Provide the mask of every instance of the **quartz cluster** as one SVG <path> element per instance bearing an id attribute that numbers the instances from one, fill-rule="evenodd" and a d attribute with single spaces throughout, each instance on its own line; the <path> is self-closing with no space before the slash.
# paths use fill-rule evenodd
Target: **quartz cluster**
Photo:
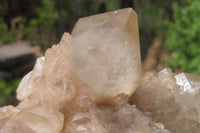
<path id="1" fill-rule="evenodd" d="M 129 8 L 84 18 L 82 18 L 78 21 L 71 35 L 65 32 L 58 44 L 47 50 L 44 57 L 38 58 L 33 70 L 26 75 L 22 80 L 17 90 L 17 97 L 20 101 L 19 105 L 15 107 L 11 106 L 0 107 L 0 133 L 199 133 L 200 129 L 200 76 L 185 74 L 174 75 L 169 69 L 165 69 L 158 73 L 149 72 L 142 76 L 137 15 L 132 9 Z"/>
<path id="2" fill-rule="evenodd" d="M 142 79 L 141 84 L 129 99 L 129 103 L 137 106 L 137 108 L 144 112 L 148 116 L 155 120 L 163 123 L 167 129 L 173 133 L 200 133 L 200 76 L 184 73 L 176 75 L 171 72 L 171 70 L 166 68 L 158 73 L 152 72 L 147 72 Z"/>

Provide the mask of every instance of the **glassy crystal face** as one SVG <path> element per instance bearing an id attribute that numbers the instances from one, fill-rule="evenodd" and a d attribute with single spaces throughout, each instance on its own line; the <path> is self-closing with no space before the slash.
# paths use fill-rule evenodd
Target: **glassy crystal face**
<path id="1" fill-rule="evenodd" d="M 70 51 L 70 71 L 74 74 L 74 78 L 80 81 L 86 85 L 92 99 L 98 102 L 106 102 L 101 100 L 103 98 L 109 100 L 111 98 L 121 94 L 124 94 L 128 96 L 135 90 L 138 85 L 140 80 L 141 70 L 140 48 L 139 43 L 139 37 L 137 19 L 137 15 L 132 9 L 128 8 L 122 10 L 111 12 L 79 19 L 72 33 L 72 43 Z"/>
<path id="2" fill-rule="evenodd" d="M 134 94 L 131 97 L 129 101 L 131 104 L 135 104 L 140 110 L 144 112 L 150 117 L 159 122 L 162 122 L 169 131 L 176 133 L 186 133 L 190 132 L 195 133 L 199 133 L 200 129 L 200 107 L 199 105 L 200 97 L 199 93 L 200 89 L 199 85 L 200 81 L 200 76 L 189 74 L 181 73 L 183 74 L 175 75 L 173 74 L 170 69 L 164 69 L 158 73 L 146 73 L 142 80 L 141 84 Z"/>
<path id="3" fill-rule="evenodd" d="M 177 86 L 178 84 L 179 88 L 180 89 L 174 90 L 176 97 L 175 99 L 177 103 L 181 105 L 182 108 L 181 113 L 187 118 L 197 122 L 200 123 L 200 87 L 200 76 L 190 74 L 186 73 L 180 73 L 182 74 L 175 75 Z M 200 129 L 200 126 L 199 127 Z"/>

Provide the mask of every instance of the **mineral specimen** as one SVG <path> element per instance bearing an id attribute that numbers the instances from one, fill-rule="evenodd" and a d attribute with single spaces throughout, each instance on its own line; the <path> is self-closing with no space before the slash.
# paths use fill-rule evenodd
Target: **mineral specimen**
<path id="1" fill-rule="evenodd" d="M 22 80 L 17 90 L 17 98 L 21 101 L 17 107 L 7 106 L 0 108 L 0 133 L 171 133 L 197 133 L 200 129 L 200 116 L 199 118 L 200 109 L 198 101 L 200 100 L 199 95 L 200 84 L 199 77 L 187 74 L 176 75 L 175 78 L 168 68 L 159 73 L 148 73 L 141 79 L 141 66 L 139 40 L 137 20 L 136 12 L 129 8 L 116 11 L 84 18 L 80 19 L 73 30 L 72 35 L 65 33 L 58 44 L 47 50 L 44 57 L 38 58 L 33 70 L 26 75 Z M 127 103 L 129 96 L 133 94 Z M 130 105 L 129 103 L 137 105 Z"/>
<path id="2" fill-rule="evenodd" d="M 72 33 L 72 44 L 70 50 L 70 71 L 75 79 L 84 84 L 87 89 L 90 96 L 94 101 L 99 102 L 108 102 L 108 99 L 112 101 L 114 96 L 123 96 L 132 94 L 138 85 L 140 80 L 141 66 L 139 38 L 137 19 L 136 13 L 131 9 L 123 9 L 123 10 L 106 13 L 89 17 L 79 19 Z"/>
<path id="3" fill-rule="evenodd" d="M 183 74 L 175 75 L 173 74 L 170 69 L 164 69 L 158 73 L 149 72 L 145 74 L 140 85 L 135 93 L 134 92 L 129 101 L 131 104 L 135 104 L 140 110 L 144 112 L 150 117 L 154 120 L 161 122 L 165 125 L 167 129 L 173 133 L 199 133 L 200 129 L 200 103 L 199 105 L 200 97 L 200 76 L 182 73 Z"/>
<path id="4" fill-rule="evenodd" d="M 72 33 L 72 37 L 68 34 L 64 34 L 59 44 L 46 52 L 45 57 L 38 59 L 33 71 L 24 77 L 17 91 L 18 93 L 18 99 L 22 101 L 21 106 L 25 101 L 27 105 L 37 104 L 39 102 L 52 104 L 60 108 L 64 107 L 67 102 L 69 103 L 71 99 L 83 91 L 96 103 L 105 103 L 122 102 L 128 98 L 139 84 L 141 71 L 140 51 L 137 18 L 136 13 L 131 9 L 125 9 L 115 12 L 111 12 L 103 14 L 80 19 L 76 25 Z M 41 93 L 41 91 L 45 91 L 45 93 Z M 49 94 L 47 98 L 45 94 Z"/>

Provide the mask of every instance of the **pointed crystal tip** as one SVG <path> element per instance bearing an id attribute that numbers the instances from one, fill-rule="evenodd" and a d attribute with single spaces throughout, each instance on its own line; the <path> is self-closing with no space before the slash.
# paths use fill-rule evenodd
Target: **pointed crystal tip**
<path id="1" fill-rule="evenodd" d="M 75 77 L 86 85 L 91 98 L 96 101 L 100 102 L 104 99 L 112 99 L 116 96 L 120 94 L 131 95 L 138 85 L 140 80 L 141 70 L 141 62 L 140 53 L 139 38 L 137 16 L 135 12 L 130 8 L 115 11 L 92 16 L 79 19 L 72 33 L 72 43 L 70 51 L 71 71 L 74 73 Z"/>

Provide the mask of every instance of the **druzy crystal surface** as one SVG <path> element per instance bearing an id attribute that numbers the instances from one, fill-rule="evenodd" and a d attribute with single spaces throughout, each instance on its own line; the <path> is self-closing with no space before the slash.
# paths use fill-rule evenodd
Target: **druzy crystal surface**
<path id="1" fill-rule="evenodd" d="M 174 133 L 199 133 L 200 129 L 200 102 L 200 76 L 184 73 L 176 75 L 172 73 L 170 69 L 164 69 L 158 73 L 152 72 L 146 73 L 142 79 L 141 84 L 137 89 L 137 91 L 133 94 L 129 100 L 129 103 L 136 105 L 138 108 L 154 120 L 157 121 L 162 122 L 168 130 Z"/>
<path id="2" fill-rule="evenodd" d="M 59 43 L 46 51 L 45 56 L 37 59 L 36 63 L 32 71 L 27 74 L 22 80 L 17 90 L 17 97 L 20 102 L 18 106 L 6 106 L 0 108 L 0 133 L 199 133 L 200 129 L 200 77 L 198 76 L 183 73 L 178 75 L 173 74 L 169 69 L 165 69 L 158 73 L 152 72 L 148 72 L 141 79 L 141 65 L 137 16 L 132 9 L 128 8 L 120 10 L 83 18 L 78 21 L 71 35 L 67 33 L 64 33 Z"/>

